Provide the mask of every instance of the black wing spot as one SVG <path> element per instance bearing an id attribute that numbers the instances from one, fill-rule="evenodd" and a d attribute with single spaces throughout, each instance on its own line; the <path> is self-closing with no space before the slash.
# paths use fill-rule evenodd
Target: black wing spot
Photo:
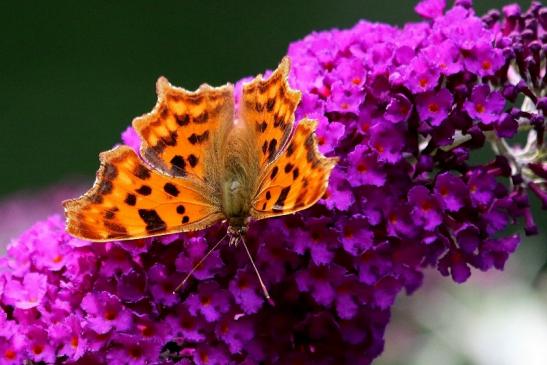
<path id="1" fill-rule="evenodd" d="M 124 201 L 127 205 L 134 206 L 136 205 L 136 195 L 130 193 L 128 194 L 127 195 L 125 201 Z"/>
<path id="2" fill-rule="evenodd" d="M 139 209 L 138 211 L 139 215 L 143 221 L 146 225 L 146 230 L 149 232 L 155 232 L 162 231 L 166 229 L 166 225 L 165 223 L 154 209 Z"/>
<path id="3" fill-rule="evenodd" d="M 313 134 L 309 134 L 306 139 L 304 143 L 306 149 L 311 150 L 313 150 L 314 142 L 314 136 Z"/>
<path id="4" fill-rule="evenodd" d="M 193 169 L 197 164 L 199 159 L 193 154 L 190 154 L 187 158 L 188 162 Z"/>
<path id="5" fill-rule="evenodd" d="M 102 195 L 100 194 L 95 194 L 88 198 L 94 204 L 99 204 L 103 203 L 104 200 Z"/>
<path id="6" fill-rule="evenodd" d="M 266 154 L 268 147 L 268 141 L 266 140 L 262 146 L 262 150 L 263 154 Z"/>
<path id="7" fill-rule="evenodd" d="M 274 205 L 273 210 L 275 212 L 280 212 L 284 209 L 285 201 L 291 189 L 291 186 L 286 186 L 288 187 L 283 188 L 277 200 Z"/>
<path id="8" fill-rule="evenodd" d="M 152 190 L 149 186 L 145 185 L 143 185 L 138 189 L 136 191 L 137 193 L 144 196 L 147 196 L 151 194 Z"/>
<path id="9" fill-rule="evenodd" d="M 183 114 L 181 115 L 176 115 L 176 121 L 179 126 L 185 126 L 189 124 L 190 120 L 190 116 L 187 114 Z"/>
<path id="10" fill-rule="evenodd" d="M 264 110 L 264 106 L 261 104 L 257 102 L 256 102 L 255 106 L 255 110 L 259 112 L 262 112 Z"/>
<path id="11" fill-rule="evenodd" d="M 267 129 L 267 123 L 264 121 L 260 122 L 262 123 L 256 123 L 256 131 L 262 133 Z"/>
<path id="12" fill-rule="evenodd" d="M 293 171 L 293 180 L 296 180 L 298 178 L 299 174 L 299 169 L 297 168 L 296 167 Z"/>
<path id="13" fill-rule="evenodd" d="M 270 177 L 271 180 L 273 180 L 277 174 L 279 169 L 278 170 L 278 166 L 274 166 L 274 168 L 272 170 Z"/>
<path id="14" fill-rule="evenodd" d="M 312 162 L 314 158 L 314 151 L 312 150 L 307 150 L 306 157 L 306 158 L 308 162 Z"/>
<path id="15" fill-rule="evenodd" d="M 160 114 L 161 118 L 165 119 L 166 118 L 167 118 L 169 114 L 169 110 L 166 105 L 164 105 L 161 107 Z"/>
<path id="16" fill-rule="evenodd" d="M 107 195 L 111 193 L 113 188 L 112 182 L 110 180 L 106 180 L 101 183 L 98 190 L 98 193 L 102 195 Z"/>
<path id="17" fill-rule="evenodd" d="M 176 186 L 171 183 L 166 183 L 164 186 L 164 191 L 168 194 L 175 197 L 179 195 L 179 191 Z"/>
<path id="18" fill-rule="evenodd" d="M 185 215 L 182 219 L 182 223 L 184 224 L 189 222 L 190 218 L 189 220 L 189 216 Z"/>
<path id="19" fill-rule="evenodd" d="M 294 167 L 294 165 L 290 163 L 287 163 L 284 168 L 285 173 L 289 173 Z"/>
<path id="20" fill-rule="evenodd" d="M 267 111 L 270 112 L 272 111 L 275 105 L 275 100 L 276 99 L 272 98 L 268 100 L 267 103 L 266 108 L 267 106 Z"/>
<path id="21" fill-rule="evenodd" d="M 172 158 L 170 162 L 172 165 L 172 170 L 173 170 L 175 174 L 184 176 L 185 174 L 186 162 L 182 156 L 181 155 L 177 155 Z"/>
<path id="22" fill-rule="evenodd" d="M 288 147 L 286 151 L 287 157 L 289 157 L 294 153 L 295 145 L 294 147 L 294 142 L 291 142 Z"/>
<path id="23" fill-rule="evenodd" d="M 280 125 L 284 125 L 284 120 L 283 116 L 280 116 L 276 114 L 275 116 L 274 114 L 274 127 L 279 127 Z"/>
<path id="24" fill-rule="evenodd" d="M 199 134 L 193 133 L 189 138 L 188 136 L 188 141 L 192 144 L 200 144 L 208 140 L 209 138 L 209 131 L 207 130 L 201 134 Z"/>
<path id="25" fill-rule="evenodd" d="M 117 168 L 113 165 L 109 163 L 106 163 L 104 166 L 104 175 L 103 175 L 106 180 L 112 180 L 117 177 L 118 173 L 118 172 Z"/>
<path id="26" fill-rule="evenodd" d="M 259 91 L 262 95 L 263 94 L 267 91 L 269 90 L 270 86 L 266 83 L 261 83 L 258 85 Z M 272 83 L 276 81 L 274 81 L 270 79 L 269 81 L 273 82 Z"/>
<path id="27" fill-rule="evenodd" d="M 272 161 L 275 155 L 277 143 L 277 138 L 276 140 L 275 138 L 271 140 L 268 146 L 268 157 L 269 161 Z"/>
<path id="28" fill-rule="evenodd" d="M 203 100 L 204 96 L 199 94 L 194 94 L 196 95 L 187 95 L 187 101 L 192 104 L 195 105 L 196 105 L 200 104 Z"/>
<path id="29" fill-rule="evenodd" d="M 209 115 L 207 111 L 205 111 L 199 115 L 198 116 L 194 118 L 193 123 L 198 124 L 202 124 L 207 122 L 209 117 Z"/>
<path id="30" fill-rule="evenodd" d="M 178 135 L 176 131 L 172 131 L 168 136 L 164 137 L 162 137 L 162 141 L 168 146 L 175 146 L 177 145 L 177 141 Z"/>
<path id="31" fill-rule="evenodd" d="M 266 194 L 266 199 L 269 200 L 271 199 L 271 195 L 270 191 L 267 191 Z"/>
<path id="32" fill-rule="evenodd" d="M 182 215 L 184 214 L 186 210 L 184 206 L 182 205 L 178 205 L 176 210 L 178 214 Z"/>
<path id="33" fill-rule="evenodd" d="M 109 221 L 104 221 L 106 222 L 103 222 L 106 228 L 110 231 L 108 237 L 111 238 L 117 238 L 125 236 L 127 236 L 127 230 L 122 226 L 113 222 Z"/>
<path id="34" fill-rule="evenodd" d="M 138 164 L 140 165 L 137 165 L 133 173 L 136 177 L 142 180 L 144 180 L 149 179 L 151 175 L 147 168 L 146 168 L 142 165 Z"/>

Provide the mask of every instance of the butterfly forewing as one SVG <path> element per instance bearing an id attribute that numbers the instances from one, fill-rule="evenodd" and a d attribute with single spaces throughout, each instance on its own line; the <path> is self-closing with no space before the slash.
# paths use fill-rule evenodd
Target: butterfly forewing
<path id="1" fill-rule="evenodd" d="M 265 80 L 260 76 L 256 77 L 253 81 L 244 85 L 242 93 L 242 100 L 240 104 L 239 118 L 245 122 L 250 131 L 254 131 L 255 142 L 260 165 L 264 166 L 269 162 L 273 161 L 285 144 L 292 132 L 294 121 L 294 112 L 300 100 L 300 92 L 291 89 L 287 81 L 289 69 L 289 58 L 284 58 L 276 70 Z"/>
<path id="2" fill-rule="evenodd" d="M 286 146 L 272 163 L 268 164 L 261 174 L 259 187 L 252 203 L 252 218 L 260 219 L 293 213 L 307 208 L 314 204 L 322 197 L 326 190 L 330 173 L 336 163 L 336 159 L 324 157 L 318 150 L 315 135 L 316 121 L 305 119 L 298 123 L 294 134 Z"/>
<path id="3" fill-rule="evenodd" d="M 220 133 L 233 122 L 234 114 L 233 86 L 229 84 L 216 88 L 204 85 L 194 92 L 172 86 L 163 76 L 157 83 L 158 101 L 153 111 L 133 121 L 133 126 L 142 139 L 141 154 L 153 167 L 162 171 L 169 175 L 178 177 L 190 175 L 203 179 L 206 153 L 216 135 Z"/>
<path id="4" fill-rule="evenodd" d="M 217 206 L 209 199 L 207 187 L 199 180 L 172 178 L 149 168 L 129 146 L 121 146 L 100 155 L 101 164 L 94 187 L 81 197 L 63 202 L 67 219 L 67 231 L 75 236 L 89 240 L 102 241 L 145 237 L 205 228 L 222 218 Z"/>

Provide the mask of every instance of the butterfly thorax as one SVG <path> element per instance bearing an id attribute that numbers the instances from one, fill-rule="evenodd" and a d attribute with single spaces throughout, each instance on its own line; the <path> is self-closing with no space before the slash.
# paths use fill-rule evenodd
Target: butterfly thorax
<path id="1" fill-rule="evenodd" d="M 247 226 L 250 214 L 251 206 L 257 180 L 258 172 L 258 165 L 256 149 L 250 138 L 248 129 L 242 124 L 236 125 L 229 131 L 226 141 L 227 148 L 224 149 L 223 164 L 223 172 L 221 178 L 222 210 L 228 221 L 229 226 L 237 230 Z"/>

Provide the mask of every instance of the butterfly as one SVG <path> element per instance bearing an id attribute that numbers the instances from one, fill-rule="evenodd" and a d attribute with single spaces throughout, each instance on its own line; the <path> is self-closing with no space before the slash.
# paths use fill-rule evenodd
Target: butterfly
<path id="1" fill-rule="evenodd" d="M 304 118 L 295 125 L 295 110 L 300 101 L 301 93 L 291 88 L 288 81 L 290 59 L 286 56 L 266 80 L 260 74 L 250 82 L 243 85 L 239 106 L 236 112 L 233 84 L 215 87 L 204 84 L 193 92 L 173 86 L 162 76 L 157 82 L 158 101 L 151 112 L 133 120 L 132 125 L 142 141 L 139 154 L 125 144 L 100 154 L 100 167 L 93 187 L 79 198 L 63 202 L 66 218 L 66 230 L 73 236 L 87 240 L 100 242 L 141 238 L 204 229 L 220 221 L 226 221 L 230 245 L 236 245 L 243 237 L 251 221 L 295 213 L 313 205 L 325 194 L 330 174 L 336 163 L 336 158 L 327 158 L 318 151 L 315 133 L 316 121 Z M 246 245 L 244 245 L 268 299 L 269 297 Z"/>

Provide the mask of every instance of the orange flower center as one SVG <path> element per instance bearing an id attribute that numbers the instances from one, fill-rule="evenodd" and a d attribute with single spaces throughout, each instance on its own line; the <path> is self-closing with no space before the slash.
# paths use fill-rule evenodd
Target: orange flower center
<path id="1" fill-rule="evenodd" d="M 171 282 L 165 282 L 161 284 L 163 289 L 166 293 L 172 293 L 174 288 Z"/>
<path id="2" fill-rule="evenodd" d="M 425 78 L 421 78 L 419 81 L 419 83 L 420 87 L 425 88 L 428 84 L 428 80 Z"/>
<path id="3" fill-rule="evenodd" d="M 438 104 L 436 103 L 430 103 L 428 106 L 428 110 L 433 113 L 435 113 L 439 112 L 440 108 Z"/>
<path id="4" fill-rule="evenodd" d="M 249 284 L 246 278 L 240 278 L 238 281 L 238 285 L 239 289 L 245 289 L 249 287 Z"/>
<path id="5" fill-rule="evenodd" d="M 32 347 L 33 354 L 34 353 L 36 355 L 40 355 L 44 350 L 44 346 L 40 344 L 37 344 Z"/>
<path id="6" fill-rule="evenodd" d="M 149 337 L 153 336 L 154 332 L 152 327 L 147 325 L 141 325 L 140 324 L 139 329 L 143 337 Z"/>
<path id="7" fill-rule="evenodd" d="M 322 136 L 321 136 L 317 138 L 318 145 L 322 146 L 322 145 L 326 144 L 324 143 L 326 142 L 324 137 Z"/>
<path id="8" fill-rule="evenodd" d="M 370 128 L 371 125 L 369 121 L 365 121 L 363 122 L 362 122 L 360 126 L 362 131 L 365 132 L 367 132 Z"/>
<path id="9" fill-rule="evenodd" d="M 115 311 L 111 310 L 106 310 L 104 313 L 104 317 L 105 319 L 110 321 L 114 320 L 117 316 Z"/>
<path id="10" fill-rule="evenodd" d="M 200 359 L 202 363 L 207 364 L 209 363 L 209 359 L 207 353 L 203 352 L 201 352 L 200 355 Z"/>
<path id="11" fill-rule="evenodd" d="M 345 238 L 352 238 L 354 233 L 352 228 L 350 227 L 344 227 L 344 229 L 343 233 Z"/>
<path id="12" fill-rule="evenodd" d="M 378 143 L 374 145 L 374 148 L 380 153 L 384 152 L 384 148 L 383 145 L 382 145 Z"/>
<path id="13" fill-rule="evenodd" d="M 187 329 L 193 329 L 195 326 L 195 324 L 192 319 L 188 317 L 184 317 L 180 322 L 182 328 Z"/>
<path id="14" fill-rule="evenodd" d="M 212 301 L 211 297 L 209 296 L 204 296 L 200 298 L 200 301 L 202 305 L 210 305 Z"/>
<path id="15" fill-rule="evenodd" d="M 78 347 L 79 343 L 79 338 L 77 336 L 73 336 L 71 340 L 71 345 L 75 350 Z"/>
<path id="16" fill-rule="evenodd" d="M 357 171 L 362 172 L 366 172 L 368 171 L 368 167 L 366 165 L 362 164 L 358 164 L 357 167 Z"/>
<path id="17" fill-rule="evenodd" d="M 4 357 L 9 360 L 14 360 L 16 358 L 16 354 L 14 350 L 10 348 L 7 348 L 4 353 Z"/>
<path id="18" fill-rule="evenodd" d="M 483 113 L 485 111 L 485 107 L 484 104 L 481 103 L 477 103 L 475 106 L 475 110 L 479 113 Z"/>
<path id="19" fill-rule="evenodd" d="M 220 327 L 220 329 L 221 333 L 226 334 L 228 332 L 229 328 L 229 326 L 225 323 L 223 323 Z"/>
<path id="20" fill-rule="evenodd" d="M 356 77 L 352 79 L 353 84 L 357 85 L 361 83 L 362 79 L 358 77 Z"/>
<path id="21" fill-rule="evenodd" d="M 141 349 L 137 347 L 132 347 L 134 348 L 129 349 L 129 351 L 128 351 L 130 356 L 135 359 L 138 359 L 142 357 L 142 353 Z"/>
<path id="22" fill-rule="evenodd" d="M 492 66 L 492 64 L 490 60 L 484 60 L 481 65 L 483 70 L 490 70 Z"/>

